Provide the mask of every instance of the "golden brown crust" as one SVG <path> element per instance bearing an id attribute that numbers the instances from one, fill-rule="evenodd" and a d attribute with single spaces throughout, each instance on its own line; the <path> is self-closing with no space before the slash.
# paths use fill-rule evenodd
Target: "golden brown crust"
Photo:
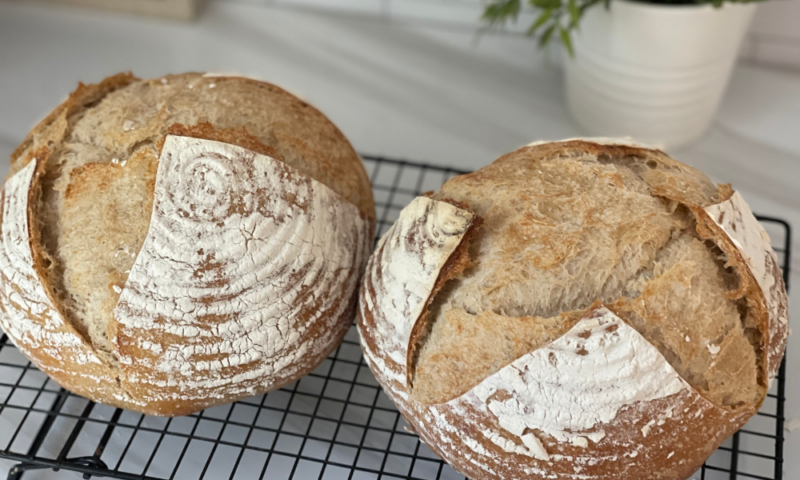
<path id="1" fill-rule="evenodd" d="M 441 270 L 430 294 L 430 299 L 426 304 L 422 313 L 414 323 L 410 333 L 407 361 L 409 368 L 408 374 L 409 383 L 413 385 L 413 374 L 415 363 L 415 353 L 421 337 L 426 334 L 428 318 L 430 314 L 429 308 L 432 300 L 448 281 L 458 277 L 465 269 L 469 268 L 472 264 L 469 254 L 470 243 L 479 230 L 483 222 L 482 218 L 476 215 L 468 227 L 456 249 L 448 258 Z M 449 199 L 440 200 L 466 211 L 470 211 L 466 204 Z"/>
<path id="2" fill-rule="evenodd" d="M 596 480 L 644 479 L 653 480 L 671 480 L 688 478 L 703 465 L 709 452 L 716 450 L 727 438 L 744 425 L 756 411 L 751 408 L 731 413 L 719 408 L 709 408 L 709 404 L 695 392 L 684 391 L 676 398 L 662 399 L 647 403 L 634 404 L 620 411 L 612 423 L 602 425 L 607 439 L 623 439 L 620 443 L 608 441 L 590 445 L 592 460 L 586 460 L 587 451 L 583 447 L 561 443 L 542 435 L 542 445 L 556 461 L 539 462 L 524 454 L 510 453 L 494 443 L 487 441 L 484 432 L 488 429 L 502 431 L 495 416 L 474 408 L 455 412 L 446 405 L 437 407 L 437 421 L 425 409 L 398 402 L 399 409 L 423 442 L 440 457 L 445 459 L 458 471 L 475 480 L 506 480 L 510 478 L 547 478 L 557 480 L 591 479 Z M 478 454 L 465 445 L 464 438 L 478 439 L 487 455 Z M 677 411 L 671 418 L 663 416 L 676 403 L 691 412 L 691 416 Z M 449 423 L 457 427 L 451 430 L 438 429 L 433 423 Z M 643 428 L 648 431 L 647 437 L 641 434 Z"/>
<path id="3" fill-rule="evenodd" d="M 238 91 L 237 84 L 266 91 L 265 97 L 270 96 L 276 100 L 272 108 L 280 111 L 280 115 L 265 121 L 260 126 L 246 121 L 243 126 L 253 137 L 261 137 L 265 126 L 271 129 L 270 136 L 275 142 L 276 155 L 269 155 L 284 161 L 306 174 L 327 185 L 353 203 L 367 216 L 375 218 L 371 187 L 362 163 L 347 139 L 318 109 L 273 84 L 243 77 L 203 77 L 195 85 L 196 90 L 214 84 L 217 91 L 224 89 L 230 83 L 232 92 Z M 224 124 L 216 124 L 215 128 L 223 128 L 243 120 L 226 119 Z M 267 116 L 268 112 L 252 112 L 255 117 Z M 240 105 L 247 111 L 255 110 L 253 106 Z M 174 76 L 165 77 L 171 80 Z"/>
<path id="4" fill-rule="evenodd" d="M 716 190 L 703 173 L 671 158 L 661 151 L 647 148 L 624 145 L 602 144 L 581 140 L 573 140 L 564 142 L 555 142 L 523 148 L 499 158 L 495 163 L 499 163 L 522 157 L 526 157 L 536 161 L 557 157 L 568 157 L 586 154 L 596 156 L 601 159 L 623 159 L 631 157 L 643 158 L 647 162 L 652 162 L 650 169 L 640 172 L 649 185 L 652 194 L 672 199 L 681 203 L 692 205 L 705 206 L 719 201 Z"/>
<path id="5" fill-rule="evenodd" d="M 776 375 L 784 353 L 788 332 L 788 301 L 783 276 L 774 253 L 770 250 L 760 259 L 754 261 L 763 261 L 763 268 L 771 286 L 765 291 L 745 258 L 741 242 L 737 245 L 720 224 L 723 219 L 714 219 L 707 210 L 692 207 L 697 219 L 697 231 L 701 237 L 713 240 L 725 254 L 728 265 L 736 271 L 739 279 L 738 288 L 730 294 L 732 298 L 745 300 L 750 313 L 748 327 L 756 331 L 759 345 L 759 381 L 765 385 Z M 729 211 L 728 216 L 742 215 L 739 211 Z M 763 232 L 753 232 L 758 236 Z M 732 195 L 726 195 L 729 200 Z M 768 242 L 768 237 L 762 240 Z"/>
<path id="6" fill-rule="evenodd" d="M 116 382 L 116 372 L 97 358 L 91 345 L 86 339 L 85 335 L 66 320 L 52 291 L 43 280 L 46 266 L 33 241 L 26 245 L 20 245 L 11 240 L 4 246 L 1 260 L 3 289 L 0 293 L 0 306 L 4 313 L 0 322 L 11 340 L 34 364 L 59 384 L 72 391 L 85 392 L 88 398 L 124 408 L 137 408 L 136 404 Z M 8 207 L 6 201 L 21 202 L 25 196 L 26 218 L 30 219 L 32 199 L 39 176 L 34 166 L 30 177 L 17 177 L 11 191 L 4 188 L 1 207 L 4 213 Z M 12 219 L 4 217 L 2 226 L 4 243 L 18 234 L 24 228 Z M 25 265 L 25 248 L 29 251 L 31 264 Z M 31 178 L 30 183 L 22 184 L 27 178 Z"/>
<path id="7" fill-rule="evenodd" d="M 449 279 L 447 274 L 439 276 L 442 268 L 454 273 L 469 262 L 466 248 L 468 244 L 464 237 L 470 237 L 478 230 L 474 215 L 448 202 L 432 200 L 426 197 L 418 197 L 400 213 L 407 222 L 398 221 L 381 240 L 369 260 L 367 267 L 370 281 L 361 282 L 359 309 L 362 329 L 373 330 L 377 328 L 382 332 L 392 331 L 392 336 L 400 340 L 391 344 L 391 349 L 382 349 L 387 355 L 383 370 L 390 380 L 402 388 L 409 383 L 409 353 L 405 344 L 412 335 L 418 337 L 423 329 L 414 329 L 424 315 L 424 306 L 429 303 L 435 285 L 441 286 Z M 377 298 L 387 299 L 394 296 L 394 300 L 389 301 L 383 306 L 394 309 L 394 319 L 401 323 L 394 325 L 385 322 L 385 316 L 392 313 L 382 312 L 383 317 L 375 318 L 371 313 L 383 309 L 364 308 Z M 425 250 L 435 250 L 439 252 L 449 252 L 439 265 L 439 258 L 432 257 L 433 263 L 426 263 Z M 379 347 L 372 341 L 381 337 L 381 335 L 362 336 L 362 343 L 371 351 Z M 388 263 L 410 259 L 411 265 L 403 265 L 399 268 L 386 270 Z M 391 286 L 402 277 L 410 284 L 400 290 Z M 453 252 L 458 252 L 452 262 L 447 263 Z M 413 323 L 403 321 L 406 317 L 415 319 Z M 417 216 L 413 213 L 409 215 L 407 211 L 422 213 Z M 404 277 L 411 272 L 413 277 Z M 399 362 L 400 354 L 404 361 Z M 401 354 L 394 350 L 402 350 Z"/>
<path id="8" fill-rule="evenodd" d="M 512 317 L 540 316 L 548 318 L 565 311 L 584 308 L 597 297 L 610 304 L 624 298 L 636 303 L 643 287 L 657 271 L 664 274 L 665 252 L 692 246 L 692 252 L 677 253 L 670 264 L 687 274 L 662 282 L 667 289 L 684 289 L 693 301 L 703 295 L 721 299 L 730 275 L 716 260 L 721 253 L 703 246 L 693 227 L 695 222 L 689 207 L 711 205 L 726 195 L 722 186 L 719 191 L 703 174 L 656 151 L 625 145 L 603 145 L 585 141 L 567 141 L 527 147 L 505 156 L 484 169 L 449 180 L 440 194 L 473 203 L 475 212 L 488 218 L 487 234 L 481 236 L 479 268 L 467 273 L 458 290 L 441 300 L 447 304 L 440 317 L 448 308 L 462 308 L 473 314 L 485 309 Z M 739 335 L 739 314 L 731 300 L 718 312 L 712 307 L 696 310 L 697 319 L 678 320 L 665 312 L 676 307 L 676 302 L 659 300 L 652 305 L 664 311 L 665 315 L 644 315 L 659 326 L 651 330 L 658 338 L 661 326 L 667 339 L 653 338 L 667 349 L 685 359 L 683 369 L 674 363 L 683 376 L 690 371 L 710 371 L 717 347 L 729 333 Z M 719 392 L 716 402 L 728 397 L 734 405 L 739 401 L 738 394 L 732 395 L 712 383 L 710 389 Z M 441 388 L 460 381 L 461 374 L 436 382 Z M 704 389 L 705 375 L 696 375 L 697 385 Z M 700 301 L 700 306 L 719 303 Z M 695 343 L 683 341 L 688 335 Z"/>
<path id="9" fill-rule="evenodd" d="M 131 73 L 127 72 L 108 77 L 97 84 L 86 85 L 80 82 L 77 87 L 62 104 L 44 118 L 26 137 L 22 144 L 11 153 L 11 165 L 7 179 L 36 157 L 42 162 L 48 159 L 44 157 L 37 157 L 38 149 L 47 148 L 52 152 L 64 139 L 68 131 L 71 118 L 77 112 L 97 102 L 109 93 L 126 86 L 137 80 Z"/>
<path id="10" fill-rule="evenodd" d="M 450 180 L 433 199 L 456 198 L 459 207 L 483 218 L 483 229 L 443 259 L 434 260 L 435 250 L 420 251 L 421 265 L 441 264 L 436 277 L 424 268 L 393 280 L 386 275 L 401 266 L 421 268 L 407 259 L 395 265 L 380 247 L 372 258 L 362 285 L 359 326 L 366 362 L 413 429 L 433 451 L 471 479 L 537 478 L 615 480 L 633 478 L 672 480 L 688 478 L 723 441 L 754 415 L 766 392 L 766 366 L 779 362 L 785 338 L 779 325 L 785 303 L 780 275 L 764 237 L 750 236 L 750 248 L 766 254 L 766 278 L 773 279 L 771 295 L 772 322 L 759 284 L 741 254 L 741 246 L 707 215 L 711 208 L 738 197 L 728 185 L 715 186 L 701 173 L 670 158 L 662 152 L 629 145 L 606 145 L 576 140 L 527 147 L 504 156 L 485 169 Z M 497 332 L 497 323 L 528 321 L 538 305 L 469 302 L 501 290 L 500 300 L 521 298 L 506 286 L 515 282 L 530 286 L 529 297 L 560 300 L 564 289 L 541 293 L 542 279 L 522 270 L 525 263 L 554 276 L 553 285 L 569 286 L 584 269 L 568 264 L 587 242 L 604 245 L 588 252 L 590 271 L 609 256 L 632 268 L 631 283 L 609 291 L 607 305 L 598 302 L 600 295 L 566 304 L 581 310 L 555 309 L 566 319 L 547 318 L 573 327 L 567 334 L 523 352 L 514 328 Z M 404 316 L 391 309 L 390 292 L 425 290 L 409 280 L 424 276 L 433 293 L 425 299 L 409 298 L 403 311 L 424 313 Z M 418 375 L 424 367 L 437 373 L 431 376 L 447 397 L 420 396 Z M 482 378 L 461 391 L 440 387 L 454 376 L 466 375 L 474 363 Z M 586 200 L 592 187 L 601 199 L 609 191 L 639 208 L 635 215 L 621 206 Z M 382 242 L 405 236 L 393 230 L 399 225 L 424 225 L 427 218 L 408 218 L 405 210 Z M 579 230 L 591 225 L 586 241 L 567 228 L 565 234 L 548 230 L 560 223 Z M 486 350 L 496 344 L 512 351 L 514 360 L 481 349 L 481 339 Z M 618 255 L 615 245 L 629 246 L 643 257 Z M 714 378 L 689 379 L 694 370 L 711 371 Z M 475 271 L 485 272 L 490 261 L 497 272 L 476 278 Z M 601 275 L 589 279 L 603 288 L 610 283 Z M 437 346 L 423 365 L 421 356 L 432 343 Z M 434 368 L 451 356 L 454 368 Z M 427 338 L 426 326 L 433 321 L 438 329 Z M 734 223 L 756 231 L 746 218 Z M 679 316 L 668 313 L 680 309 L 681 299 L 688 303 Z M 445 281 L 457 278 L 456 286 L 441 288 Z M 450 300 L 461 290 L 463 305 Z M 434 320 L 426 319 L 437 309 L 444 312 Z M 719 385 L 703 386 L 703 380 L 719 381 Z M 470 281 L 478 287 L 462 293 Z M 670 352 L 687 355 L 668 360 Z M 405 371 L 415 383 L 404 382 Z M 746 205 L 737 210 L 747 217 Z M 534 187 L 528 179 L 539 175 Z"/>
<path id="11" fill-rule="evenodd" d="M 242 126 L 228 129 L 222 128 L 218 129 L 208 122 L 200 122 L 195 125 L 172 124 L 167 128 L 168 135 L 172 135 L 211 140 L 237 145 L 252 151 L 280 160 L 282 159 L 276 149 L 270 146 L 264 144 L 251 134 Z M 157 149 L 160 155 L 166 135 L 157 143 Z"/>
<path id="12" fill-rule="evenodd" d="M 98 356 L 110 390 L 95 388 L 91 382 L 71 382 L 54 373 L 54 378 L 72 390 L 94 400 L 157 415 L 182 414 L 282 386 L 313 369 L 345 335 L 354 311 L 355 292 L 344 285 L 357 281 L 362 264 L 348 270 L 347 281 L 331 286 L 328 294 L 342 297 L 326 305 L 299 309 L 297 319 L 310 323 L 303 334 L 320 344 L 302 358 L 297 358 L 291 373 L 241 382 L 235 393 L 209 388 L 207 398 L 152 398 L 156 374 L 139 364 L 120 373 L 118 356 L 151 360 L 157 355 L 143 346 L 142 338 L 128 336 L 112 314 L 129 280 L 129 273 L 148 232 L 155 191 L 157 159 L 167 134 L 226 143 L 283 162 L 307 183 L 316 179 L 348 207 L 366 228 L 355 236 L 370 243 L 376 223 L 370 184 L 360 159 L 339 130 L 319 111 L 274 85 L 237 77 L 207 77 L 194 73 L 141 81 L 129 74 L 119 74 L 96 85 L 81 85 L 28 135 L 24 143 L 13 153 L 10 177 L 35 158 L 39 160 L 37 177 L 31 194 L 32 252 L 37 273 L 64 322 L 80 336 L 85 347 Z M 219 265 L 211 259 L 196 271 L 198 277 L 217 275 Z M 248 374 L 248 365 L 234 366 L 227 372 Z M 165 333 L 164 347 L 180 340 Z M 207 317 L 210 326 L 231 319 Z M 228 214 L 242 214 L 242 205 L 237 205 Z M 364 249 L 354 245 L 347 250 L 354 255 Z M 319 314 L 327 321 L 313 323 Z M 213 355 L 193 361 L 214 360 Z M 119 338 L 119 349 L 111 343 Z"/>
<path id="13" fill-rule="evenodd" d="M 516 435 L 510 433 L 493 401 L 513 398 L 506 392 L 498 390 L 482 403 L 472 392 L 439 405 L 425 405 L 417 401 L 405 387 L 389 380 L 373 362 L 376 355 L 368 353 L 365 357 L 379 381 L 386 389 L 388 395 L 423 442 L 460 472 L 474 480 L 505 480 L 509 478 L 533 478 L 615 480 L 634 478 L 669 480 L 688 478 L 724 440 L 742 426 L 756 411 L 752 405 L 733 410 L 713 405 L 694 389 L 686 388 L 673 395 L 648 401 L 633 402 L 621 409 L 612 419 L 586 432 L 578 432 L 590 437 L 599 433 L 598 441 L 589 440 L 587 445 L 560 441 L 540 430 L 524 429 L 525 435 L 534 434 L 548 458 L 536 458 Z M 362 328 L 362 343 L 374 345 L 367 352 L 380 352 L 380 339 L 370 338 L 372 329 Z M 546 406 L 520 404 L 520 414 L 531 413 Z M 358 322 L 374 316 L 375 312 L 365 308 Z M 584 317 L 592 315 L 600 306 L 596 304 L 584 313 Z M 525 371 L 515 372 L 511 375 L 529 378 Z M 595 401 L 599 409 L 603 408 L 602 401 Z M 523 357 L 514 364 L 524 364 Z"/>

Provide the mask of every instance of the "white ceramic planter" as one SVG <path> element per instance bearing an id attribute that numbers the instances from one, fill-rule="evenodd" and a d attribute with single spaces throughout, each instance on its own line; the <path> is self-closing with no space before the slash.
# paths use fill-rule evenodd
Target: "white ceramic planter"
<path id="1" fill-rule="evenodd" d="M 588 10 L 573 38 L 575 57 L 565 59 L 566 92 L 569 108 L 574 118 L 587 134 L 594 136 L 628 136 L 650 144 L 674 148 L 684 145 L 698 138 L 708 127 L 718 107 L 737 57 L 740 45 L 755 8 L 755 4 L 726 3 L 721 9 L 708 5 L 696 6 L 655 5 L 621 0 L 613 0 L 609 11 L 600 6 Z"/>

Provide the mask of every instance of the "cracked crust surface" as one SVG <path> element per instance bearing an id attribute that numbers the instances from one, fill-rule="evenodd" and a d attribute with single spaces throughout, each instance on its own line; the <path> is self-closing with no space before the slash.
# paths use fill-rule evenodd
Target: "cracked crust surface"
<path id="1" fill-rule="evenodd" d="M 76 391 L 91 389 L 96 396 L 106 399 L 106 403 L 119 407 L 132 408 L 139 406 L 119 385 L 115 380 L 117 373 L 108 363 L 103 361 L 82 333 L 66 321 L 58 306 L 52 291 L 43 281 L 41 266 L 36 262 L 31 243 L 30 216 L 31 198 L 36 191 L 30 187 L 35 184 L 37 164 L 34 160 L 8 180 L 2 193 L 0 228 L 2 235 L 0 243 L 0 275 L 2 279 L 0 291 L 0 326 L 21 352 L 27 356 L 36 366 L 66 388 Z"/>
<path id="2" fill-rule="evenodd" d="M 703 174 L 658 153 L 627 147 L 616 152 L 570 148 L 569 143 L 556 155 L 536 155 L 531 152 L 549 145 L 520 150 L 477 172 L 449 180 L 434 197 L 456 199 L 486 221 L 469 248 L 474 266 L 452 281 L 434 301 L 431 333 L 421 345 L 414 375 L 413 395 L 424 403 L 440 403 L 460 395 L 514 359 L 562 335 L 595 300 L 609 305 L 657 347 L 679 374 L 718 405 L 734 406 L 759 403 L 765 388 L 764 376 L 759 374 L 761 347 L 751 311 L 732 295 L 740 283 L 715 244 L 703 240 L 697 232 L 696 220 L 685 204 L 703 207 L 720 202 L 718 190 Z M 680 185 L 680 198 L 670 199 L 652 192 Z M 463 361 L 465 351 L 480 352 L 478 358 Z"/>
<path id="3" fill-rule="evenodd" d="M 787 339 L 786 293 L 769 240 L 742 199 L 725 184 L 715 188 L 703 174 L 656 151 L 631 145 L 576 140 L 534 145 L 517 151 L 476 172 L 449 180 L 430 200 L 456 204 L 481 225 L 476 232 L 460 231 L 459 246 L 438 271 L 417 275 L 412 261 L 404 274 L 423 283 L 414 289 L 431 293 L 411 299 L 403 312 L 382 307 L 403 286 L 384 275 L 396 266 L 378 250 L 370 261 L 360 293 L 359 330 L 365 359 L 381 385 L 425 444 L 467 477 L 477 479 L 538 478 L 612 480 L 635 478 L 670 480 L 688 478 L 722 442 L 752 416 L 765 397 L 767 383 L 774 375 Z M 407 208 L 381 242 L 387 244 L 416 236 L 418 227 L 432 221 Z M 426 264 L 443 263 L 430 250 Z"/>
<path id="4" fill-rule="evenodd" d="M 118 369 L 119 354 L 113 340 L 116 330 L 110 319 L 139 252 L 148 235 L 153 207 L 159 153 L 167 134 L 221 141 L 277 160 L 301 176 L 316 180 L 348 205 L 365 224 L 367 238 L 374 229 L 374 208 L 368 178 L 356 153 L 338 129 L 317 110 L 273 85 L 237 77 L 207 77 L 200 74 L 174 75 L 152 80 L 139 80 L 129 74 L 120 74 L 95 85 L 81 85 L 65 102 L 39 124 L 13 154 L 9 179 L 37 158 L 39 163 L 31 204 L 32 255 L 65 320 L 90 343 L 103 362 Z"/>

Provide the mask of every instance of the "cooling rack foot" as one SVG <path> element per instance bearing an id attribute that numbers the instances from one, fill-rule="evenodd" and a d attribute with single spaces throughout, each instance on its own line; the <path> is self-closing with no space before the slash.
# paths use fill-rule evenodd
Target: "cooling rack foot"
<path id="1" fill-rule="evenodd" d="M 9 471 L 7 478 L 7 480 L 21 480 L 24 473 L 29 470 L 46 469 L 52 467 L 23 462 L 12 467 Z M 55 471 L 59 469 L 53 469 Z"/>

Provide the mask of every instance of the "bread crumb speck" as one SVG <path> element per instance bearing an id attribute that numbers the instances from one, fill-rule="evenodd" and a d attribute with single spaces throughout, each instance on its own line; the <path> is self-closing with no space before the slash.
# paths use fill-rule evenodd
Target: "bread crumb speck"
<path id="1" fill-rule="evenodd" d="M 212 84 L 209 84 L 208 88 L 211 89 L 215 88 L 216 86 L 216 84 L 214 83 L 210 83 Z"/>
<path id="2" fill-rule="evenodd" d="M 650 420 L 641 430 L 642 434 L 645 438 L 649 434 L 650 430 L 655 423 L 655 420 Z"/>
<path id="3" fill-rule="evenodd" d="M 720 345 L 708 344 L 707 347 L 709 351 L 709 352 L 712 356 L 718 354 L 720 350 Z"/>
<path id="4" fill-rule="evenodd" d="M 672 457 L 673 456 L 675 452 L 673 451 L 674 452 L 670 452 L 667 457 L 668 459 Z"/>
<path id="5" fill-rule="evenodd" d="M 690 342 L 691 340 L 689 336 L 688 335 L 685 337 L 685 341 L 687 342 Z"/>
<path id="6" fill-rule="evenodd" d="M 572 439 L 572 444 L 579 447 L 586 448 L 588 447 L 588 440 L 584 437 L 576 437 Z"/>
<path id="7" fill-rule="evenodd" d="M 129 131 L 133 129 L 133 121 L 129 119 L 124 121 L 122 127 L 123 131 Z"/>
<path id="8" fill-rule="evenodd" d="M 784 429 L 789 432 L 792 432 L 796 430 L 800 430 L 800 418 L 792 418 L 787 421 L 785 425 Z"/>

